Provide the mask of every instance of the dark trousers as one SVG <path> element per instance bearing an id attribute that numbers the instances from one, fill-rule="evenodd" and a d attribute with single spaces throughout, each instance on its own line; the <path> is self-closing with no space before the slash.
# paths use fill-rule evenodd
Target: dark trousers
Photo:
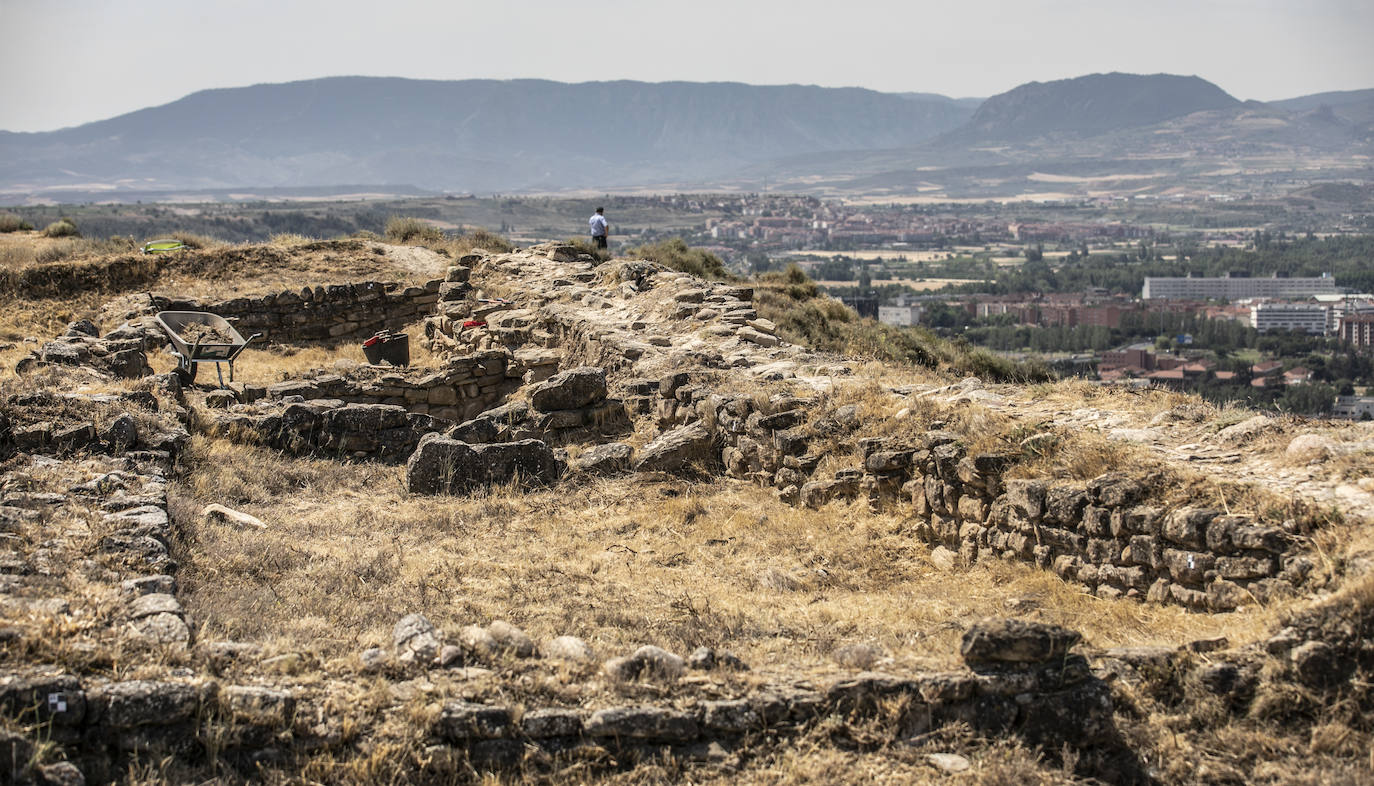
<path id="1" fill-rule="evenodd" d="M 607 236 L 603 235 L 592 235 L 592 241 L 597 248 L 604 249 L 608 247 L 607 242 Z"/>

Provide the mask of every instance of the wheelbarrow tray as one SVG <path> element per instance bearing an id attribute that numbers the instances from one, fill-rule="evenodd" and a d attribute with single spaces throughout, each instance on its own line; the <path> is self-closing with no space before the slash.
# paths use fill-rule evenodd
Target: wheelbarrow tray
<path id="1" fill-rule="evenodd" d="M 227 320 L 220 316 L 209 312 L 181 311 L 164 311 L 156 314 L 156 319 L 167 334 L 175 351 L 189 362 L 212 362 L 231 361 L 244 349 L 248 342 Z M 222 333 L 232 337 L 232 343 L 200 343 L 188 342 L 182 335 L 182 331 L 194 324 L 206 325 L 217 329 Z"/>

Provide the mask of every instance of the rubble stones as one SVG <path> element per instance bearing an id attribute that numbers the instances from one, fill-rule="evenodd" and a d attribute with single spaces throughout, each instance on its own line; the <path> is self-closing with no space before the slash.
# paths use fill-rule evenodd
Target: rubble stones
<path id="1" fill-rule="evenodd" d="M 453 701 L 444 704 L 436 721 L 436 728 L 440 735 L 449 740 L 459 742 L 477 739 L 493 739 L 503 737 L 509 734 L 514 726 L 510 708 L 460 701 Z"/>
<path id="2" fill-rule="evenodd" d="M 630 445 L 620 442 L 611 442 L 589 448 L 581 453 L 571 464 L 572 468 L 578 471 L 599 475 L 610 475 L 628 470 L 633 450 Z"/>
<path id="3" fill-rule="evenodd" d="M 506 651 L 523 658 L 533 656 L 537 650 L 535 642 L 519 628 L 504 621 L 495 621 L 488 626 L 487 630 L 499 649 Z"/>
<path id="4" fill-rule="evenodd" d="M 665 432 L 642 448 L 634 467 L 638 471 L 678 472 L 692 464 L 710 460 L 713 453 L 714 437 L 702 423 L 690 423 Z"/>
<path id="5" fill-rule="evenodd" d="M 698 723 L 693 716 L 685 712 L 657 707 L 617 707 L 596 711 L 586 722 L 584 732 L 591 737 L 608 737 L 667 742 L 686 742 L 695 739 L 699 731 Z"/>
<path id="6" fill-rule="evenodd" d="M 685 665 L 683 658 L 653 645 L 645 645 L 629 656 L 616 658 L 607 661 L 603 668 L 606 673 L 613 678 L 623 682 L 629 682 L 641 678 L 657 681 L 673 681 L 682 676 Z"/>
<path id="7" fill-rule="evenodd" d="M 567 737 L 577 737 L 583 733 L 583 721 L 580 713 L 574 710 L 550 708 L 529 711 L 523 714 L 520 721 L 520 729 L 525 736 L 536 739 Z"/>
<path id="8" fill-rule="evenodd" d="M 180 605 L 171 595 L 161 594 L 147 594 L 139 597 L 131 604 L 128 615 L 131 621 L 131 629 L 141 638 L 156 644 L 186 646 L 190 641 L 190 630 L 184 620 L 184 613 Z"/>
<path id="9" fill-rule="evenodd" d="M 580 367 L 557 374 L 534 388 L 530 395 L 530 403 L 537 410 L 544 412 L 578 409 L 605 399 L 607 394 L 605 370 L 597 367 Z"/>
<path id="10" fill-rule="evenodd" d="M 432 623 L 422 614 L 414 613 L 402 618 L 393 628 L 393 641 L 398 657 L 422 663 L 429 663 L 437 658 L 442 641 L 442 636 Z"/>
<path id="11" fill-rule="evenodd" d="M 970 666 L 1013 663 L 1039 663 L 1063 658 L 1082 637 L 1076 632 L 1059 626 L 1016 619 L 986 619 L 973 625 L 962 637 L 961 655 Z"/>
<path id="12" fill-rule="evenodd" d="M 574 636 L 567 635 L 557 637 L 545 643 L 542 649 L 542 654 L 548 658 L 580 662 L 587 662 L 594 659 L 594 654 L 589 644 L 582 639 Z"/>
<path id="13" fill-rule="evenodd" d="M 486 628 L 474 625 L 470 625 L 463 628 L 458 635 L 458 642 L 464 649 L 478 658 L 485 659 L 492 657 L 500 650 L 500 644 L 492 633 Z"/>
<path id="14" fill-rule="evenodd" d="M 775 347 L 780 344 L 780 340 L 774 336 L 766 333 L 761 332 L 751 327 L 742 327 L 735 333 L 741 340 L 756 344 L 763 347 Z"/>

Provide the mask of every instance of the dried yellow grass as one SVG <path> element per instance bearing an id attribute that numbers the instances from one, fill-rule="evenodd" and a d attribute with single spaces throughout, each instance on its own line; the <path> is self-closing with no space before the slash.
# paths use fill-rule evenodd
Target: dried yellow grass
<path id="1" fill-rule="evenodd" d="M 259 448 L 196 437 L 191 452 L 192 473 L 175 489 L 186 546 L 183 592 L 206 637 L 258 641 L 278 650 L 312 651 L 325 661 L 387 643 L 391 624 L 417 610 L 448 629 L 506 618 L 539 639 L 578 634 L 608 655 L 651 643 L 684 652 L 703 644 L 732 650 L 760 668 L 823 666 L 835 648 L 855 642 L 874 643 L 899 661 L 952 661 L 965 626 L 984 616 L 1023 614 L 1083 631 L 1091 645 L 1164 644 L 1217 635 L 1248 641 L 1273 623 L 1278 606 L 1213 617 L 1128 601 L 1102 601 L 1042 570 L 1001 561 L 981 562 L 953 575 L 936 568 L 899 514 L 870 514 L 858 505 L 832 505 L 817 511 L 786 507 L 768 490 L 724 479 L 713 483 L 602 481 L 526 493 L 504 488 L 465 498 L 412 497 L 402 490 L 402 468 L 283 457 Z M 229 505 L 268 522 L 269 530 L 248 532 L 186 516 L 211 501 Z"/>

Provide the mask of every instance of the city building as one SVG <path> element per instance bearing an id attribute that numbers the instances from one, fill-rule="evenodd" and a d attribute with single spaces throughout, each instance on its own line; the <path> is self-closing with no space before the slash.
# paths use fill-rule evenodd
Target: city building
<path id="1" fill-rule="evenodd" d="M 878 306 L 878 319 L 881 323 L 896 326 L 911 326 L 919 324 L 923 310 L 921 306 L 914 305 Z"/>
<path id="2" fill-rule="evenodd" d="M 1338 323 L 1337 334 L 1341 341 L 1361 352 L 1369 352 L 1374 351 L 1374 313 L 1361 313 L 1341 317 Z"/>
<path id="3" fill-rule="evenodd" d="M 1326 335 L 1328 328 L 1329 306 L 1318 303 L 1293 303 L 1261 302 L 1250 306 L 1250 325 L 1260 333 L 1265 333 L 1276 330 L 1297 330 L 1313 335 Z"/>
<path id="4" fill-rule="evenodd" d="M 1336 397 L 1332 410 L 1332 416 L 1337 417 L 1355 419 L 1369 419 L 1374 418 L 1374 396 L 1342 396 Z"/>
<path id="5" fill-rule="evenodd" d="M 1278 274 L 1269 277 L 1253 278 L 1237 275 L 1222 277 L 1146 277 L 1141 296 L 1143 300 L 1162 299 L 1188 299 L 1231 300 L 1255 297 L 1278 298 L 1296 298 L 1338 293 L 1334 278 L 1327 274 L 1317 277 L 1291 278 Z"/>

